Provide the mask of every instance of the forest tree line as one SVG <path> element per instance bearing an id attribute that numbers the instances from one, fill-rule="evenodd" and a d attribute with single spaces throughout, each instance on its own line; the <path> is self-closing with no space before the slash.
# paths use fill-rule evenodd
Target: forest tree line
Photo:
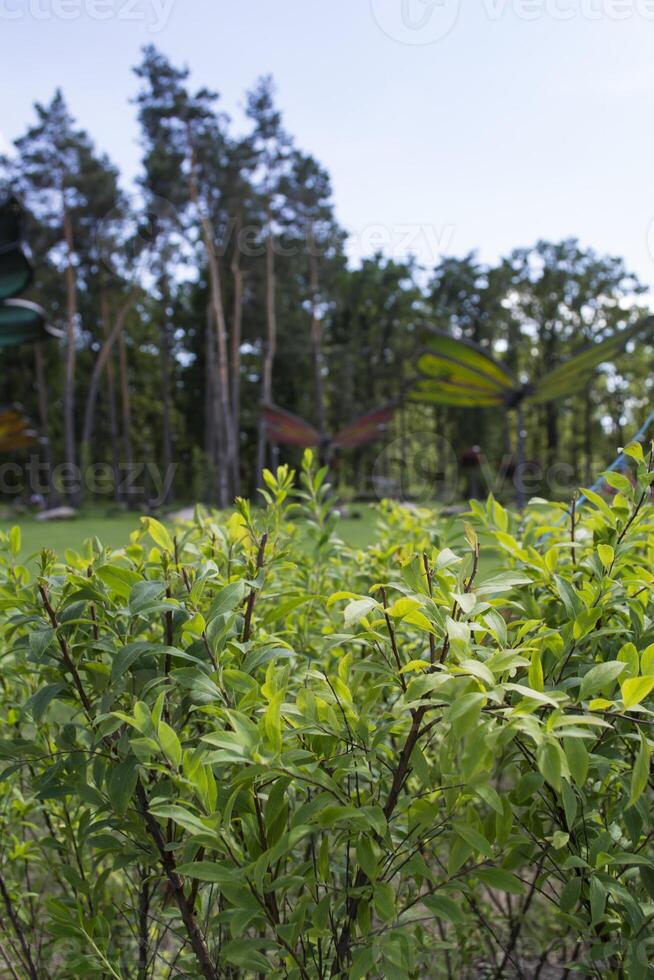
<path id="1" fill-rule="evenodd" d="M 0 163 L 0 191 L 14 193 L 28 210 L 28 239 L 37 273 L 31 293 L 62 332 L 62 341 L 4 353 L 4 402 L 24 405 L 41 437 L 36 451 L 53 497 L 57 495 L 56 464 L 83 468 L 103 463 L 111 477 L 105 494 L 123 504 L 138 505 L 155 492 L 143 463 L 175 477 L 165 488 L 165 502 L 203 500 L 226 507 L 236 494 L 254 495 L 262 466 L 286 459 L 296 463 L 298 452 L 268 445 L 259 407 L 271 401 L 311 421 L 320 431 L 333 432 L 380 403 L 398 399 L 400 406 L 390 434 L 407 466 L 431 433 L 445 437 L 459 454 L 476 443 L 497 466 L 511 458 L 516 440 L 511 421 L 490 410 L 458 410 L 411 404 L 405 397 L 422 331 L 434 326 L 484 345 L 518 374 L 536 377 L 586 345 L 630 324 L 643 312 L 645 288 L 618 257 L 601 255 L 571 239 L 517 249 L 496 264 L 485 265 L 474 255 L 441 258 L 433 268 L 379 253 L 353 264 L 347 257 L 347 234 L 337 221 L 329 173 L 286 131 L 270 77 L 260 79 L 246 97 L 247 132 L 238 136 L 213 91 L 191 88 L 188 69 L 175 66 L 154 46 L 147 46 L 135 71 L 139 89 L 133 105 L 138 117 L 142 155 L 137 191 L 129 194 L 114 163 L 78 125 L 61 91 L 35 109 L 35 119 Z M 528 454 L 543 464 L 565 460 L 577 481 L 588 482 L 629 435 L 651 400 L 652 351 L 645 338 L 639 357 L 626 356 L 572 398 L 527 412 Z M 370 492 L 370 473 L 381 446 L 373 445 L 337 459 L 337 481 L 352 492 Z M 131 491 L 123 474 L 139 465 L 144 490 Z M 90 497 L 83 484 L 71 502 Z"/>

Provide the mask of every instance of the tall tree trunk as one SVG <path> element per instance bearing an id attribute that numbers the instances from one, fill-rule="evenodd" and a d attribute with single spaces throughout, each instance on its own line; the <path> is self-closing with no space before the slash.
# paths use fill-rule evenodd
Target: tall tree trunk
<path id="1" fill-rule="evenodd" d="M 266 336 L 264 347 L 261 393 L 261 404 L 266 404 L 272 402 L 272 384 L 274 360 L 276 351 L 277 328 L 275 295 L 276 289 L 274 243 L 271 209 L 269 205 L 267 212 L 268 231 L 266 242 Z M 261 414 L 258 427 L 257 462 L 256 482 L 258 487 L 261 483 L 261 475 L 265 465 L 266 446 L 267 442 L 265 423 Z"/>
<path id="2" fill-rule="evenodd" d="M 111 444 L 114 497 L 117 503 L 121 501 L 121 495 L 119 438 L 118 417 L 115 378 L 115 343 L 114 341 L 106 365 L 106 387 Z M 106 341 L 109 337 L 111 330 L 109 319 L 108 302 L 103 289 L 102 300 L 102 315 L 103 335 Z"/>
<path id="3" fill-rule="evenodd" d="M 214 331 L 212 303 L 209 303 L 206 313 L 206 348 L 207 394 L 206 410 L 207 418 L 206 449 L 211 468 L 211 475 L 207 489 L 211 502 L 223 507 L 229 505 L 229 475 L 224 464 L 224 443 L 221 422 L 221 405 L 219 387 L 219 374 L 216 367 L 217 363 L 216 337 Z"/>
<path id="4" fill-rule="evenodd" d="M 401 397 L 403 392 L 404 384 L 404 358 L 400 356 L 399 365 L 398 385 L 400 396 L 399 413 L 399 430 L 401 450 L 401 477 L 400 481 L 401 489 L 401 498 L 405 500 L 409 499 L 411 495 L 411 470 L 409 464 L 409 445 L 406 406 L 405 399 Z"/>
<path id="5" fill-rule="evenodd" d="M 76 353 L 76 333 L 78 315 L 74 255 L 73 229 L 71 216 L 64 197 L 63 208 L 63 228 L 66 251 L 65 285 L 66 291 L 66 315 L 67 323 L 64 391 L 63 395 L 65 460 L 70 468 L 76 467 L 77 458 L 75 436 L 75 375 Z M 70 494 L 71 502 L 77 506 L 80 498 L 79 489 Z"/>
<path id="6" fill-rule="evenodd" d="M 220 406 L 220 416 L 218 429 L 220 452 L 220 507 L 228 507 L 232 499 L 231 486 L 236 452 L 231 412 L 227 334 L 222 293 L 220 270 L 213 243 L 211 228 L 207 219 L 203 217 L 202 224 L 204 241 L 208 259 L 211 291 L 211 302 L 214 325 L 216 330 L 217 352 L 217 382 L 215 386 Z"/>
<path id="7" fill-rule="evenodd" d="M 172 469 L 171 401 L 171 360 L 168 315 L 170 299 L 169 284 L 165 273 L 161 279 L 162 313 L 159 332 L 162 414 L 162 451 L 165 486 L 168 486 L 168 477 Z M 166 490 L 164 504 L 170 500 L 170 490 Z"/>
<path id="8" fill-rule="evenodd" d="M 214 503 L 215 465 L 216 461 L 215 454 L 216 440 L 214 406 L 215 369 L 214 356 L 213 331 L 210 309 L 208 306 L 206 318 L 205 343 L 205 372 L 204 395 L 204 451 L 209 478 L 204 481 L 203 492 L 206 496 L 205 499 L 210 503 Z"/>
<path id="9" fill-rule="evenodd" d="M 131 433 L 131 407 L 127 363 L 127 353 L 124 333 L 121 331 L 118 337 L 119 375 L 121 398 L 121 411 L 124 460 L 127 477 L 126 496 L 128 507 L 133 508 L 136 502 L 134 489 L 132 484 L 133 456 Z"/>
<path id="10" fill-rule="evenodd" d="M 43 346 L 40 342 L 34 345 L 35 374 L 38 410 L 39 414 L 39 429 L 42 440 L 42 455 L 45 468 L 45 487 L 39 487 L 39 494 L 44 490 L 48 494 L 52 489 L 51 475 L 52 461 L 49 434 L 49 401 L 44 359 Z"/>
<path id="11" fill-rule="evenodd" d="M 546 406 L 547 459 L 547 465 L 551 466 L 557 462 L 559 443 L 558 414 L 558 406 L 556 402 L 548 402 Z M 541 333 L 544 337 L 544 355 L 546 368 L 551 371 L 556 365 L 557 338 L 555 325 L 550 324 Z"/>
<path id="12" fill-rule="evenodd" d="M 220 505 L 224 507 L 231 503 L 230 487 L 236 455 L 236 448 L 231 408 L 227 331 L 222 292 L 221 272 L 215 247 L 213 229 L 210 221 L 200 205 L 198 184 L 194 152 L 191 145 L 190 196 L 198 211 L 203 242 L 208 262 L 211 302 L 217 341 L 217 367 L 218 381 L 217 385 L 221 411 L 220 442 L 222 448 L 221 471 L 221 484 L 227 491 L 221 489 L 221 498 Z"/>
<path id="13" fill-rule="evenodd" d="M 241 216 L 239 215 L 236 224 L 235 242 L 231 265 L 234 292 L 233 297 L 232 327 L 231 338 L 231 396 L 232 422 L 234 437 L 233 483 L 233 490 L 235 495 L 240 495 L 240 407 L 241 367 L 242 316 L 243 300 L 243 273 L 240 263 L 240 244 Z"/>
<path id="14" fill-rule="evenodd" d="M 309 246 L 309 260 L 311 303 L 311 340 L 313 355 L 314 377 L 314 388 L 316 411 L 316 419 L 321 438 L 325 439 L 327 434 L 323 369 L 322 334 L 322 322 L 319 315 L 320 287 L 318 266 L 312 229 L 307 238 Z"/>
<path id="15" fill-rule="evenodd" d="M 97 400 L 103 369 L 107 364 L 108 373 L 111 362 L 111 355 L 115 342 L 124 328 L 125 321 L 136 295 L 132 293 L 119 310 L 112 329 L 108 332 L 108 310 L 105 302 L 103 312 L 106 338 L 100 350 L 92 371 L 86 403 L 82 439 L 82 458 L 86 458 L 90 450 Z M 110 398 L 110 417 L 111 435 L 114 442 L 114 474 L 117 475 L 118 467 L 115 452 L 117 445 L 117 425 L 115 400 L 113 404 L 113 417 Z M 111 379 L 112 386 L 111 391 L 113 398 L 113 373 Z"/>

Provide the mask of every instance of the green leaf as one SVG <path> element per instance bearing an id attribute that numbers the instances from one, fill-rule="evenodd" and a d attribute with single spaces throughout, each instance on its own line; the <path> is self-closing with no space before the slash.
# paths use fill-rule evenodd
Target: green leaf
<path id="1" fill-rule="evenodd" d="M 477 830 L 468 824 L 458 822 L 453 825 L 454 832 L 476 852 L 487 858 L 491 858 L 493 853 L 490 845 L 486 838 Z"/>
<path id="2" fill-rule="evenodd" d="M 640 736 L 641 742 L 632 773 L 631 788 L 629 807 L 634 806 L 643 793 L 648 783 L 650 768 L 650 751 L 647 739 L 641 731 Z"/>
<path id="3" fill-rule="evenodd" d="M 477 602 L 477 599 L 474 593 L 453 593 L 453 598 L 459 606 L 464 614 L 470 614 L 475 607 Z"/>
<path id="4" fill-rule="evenodd" d="M 359 866 L 371 881 L 375 880 L 377 876 L 377 858 L 369 838 L 365 833 L 359 836 L 356 847 L 356 855 Z"/>
<path id="5" fill-rule="evenodd" d="M 600 560 L 605 569 L 609 569 L 614 562 L 615 554 L 613 547 L 606 544 L 600 544 L 597 549 Z"/>
<path id="6" fill-rule="evenodd" d="M 624 707 L 628 709 L 641 704 L 654 688 L 654 675 L 645 677 L 628 678 L 621 685 L 622 696 Z"/>
<path id="7" fill-rule="evenodd" d="M 574 826 L 578 807 L 577 796 L 567 780 L 562 780 L 562 795 L 567 827 L 570 831 Z M 566 755 L 566 760 L 569 762 L 564 743 L 564 751 Z"/>
<path id="8" fill-rule="evenodd" d="M 41 659 L 56 638 L 55 630 L 50 627 L 45 628 L 35 629 L 30 632 L 29 639 L 29 649 L 36 659 Z"/>
<path id="9" fill-rule="evenodd" d="M 629 497 L 633 492 L 633 487 L 630 481 L 624 474 L 613 471 L 605 473 L 604 478 L 607 484 Z"/>
<path id="10" fill-rule="evenodd" d="M 165 526 L 153 517 L 142 517 L 141 522 L 147 533 L 149 533 L 156 545 L 163 550 L 172 554 L 174 551 L 174 542 Z"/>
<path id="11" fill-rule="evenodd" d="M 421 608 L 421 604 L 417 599 L 410 597 L 401 597 L 391 604 L 386 610 L 387 614 L 392 618 L 401 620 L 413 612 Z"/>
<path id="12" fill-rule="evenodd" d="M 234 966 L 241 967 L 248 971 L 260 972 L 267 976 L 271 970 L 271 962 L 258 950 L 263 940 L 255 939 L 235 939 L 226 943 L 221 950 L 221 956 Z"/>
<path id="13" fill-rule="evenodd" d="M 215 597 L 210 607 L 207 617 L 207 623 L 219 616 L 231 613 L 241 605 L 245 598 L 247 591 L 246 583 L 241 579 L 222 588 Z"/>
<path id="14" fill-rule="evenodd" d="M 577 905 L 581 896 L 582 880 L 581 876 L 575 876 L 568 880 L 561 892 L 559 899 L 559 904 L 562 911 L 567 914 L 571 912 Z"/>
<path id="15" fill-rule="evenodd" d="M 582 787 L 585 783 L 587 777 L 589 765 L 589 756 L 583 741 L 581 738 L 567 737 L 563 739 L 563 747 L 570 772 L 575 783 L 578 787 Z"/>
<path id="16" fill-rule="evenodd" d="M 483 681 L 487 687 L 495 687 L 495 678 L 493 674 L 486 665 L 480 661 L 466 659 L 461 661 L 458 667 L 467 673 Z"/>
<path id="17" fill-rule="evenodd" d="M 481 783 L 474 786 L 475 793 L 490 807 L 500 816 L 504 816 L 504 809 L 501 798 L 497 791 L 492 786 L 487 783 Z"/>
<path id="18" fill-rule="evenodd" d="M 165 593 L 165 584 L 162 582 L 145 580 L 136 582 L 130 591 L 129 600 L 130 611 L 134 614 L 142 614 L 155 604 L 158 599 Z"/>
<path id="19" fill-rule="evenodd" d="M 480 692 L 471 692 L 460 697 L 447 709 L 446 716 L 458 737 L 462 736 L 471 731 L 477 724 L 482 708 L 486 701 L 486 696 Z"/>
<path id="20" fill-rule="evenodd" d="M 590 884 L 591 925 L 595 926 L 603 917 L 607 899 L 607 890 L 597 877 L 592 877 Z"/>
<path id="21" fill-rule="evenodd" d="M 370 947 L 357 948 L 353 954 L 351 966 L 349 972 L 349 980 L 363 980 L 375 969 L 375 958 L 373 949 Z"/>
<path id="22" fill-rule="evenodd" d="M 373 895 L 373 904 L 378 915 L 383 922 L 389 922 L 395 917 L 395 893 L 393 887 L 388 883 L 380 882 L 375 885 Z"/>
<path id="23" fill-rule="evenodd" d="M 263 729 L 267 740 L 272 749 L 276 754 L 280 754 L 283 746 L 282 735 L 281 708 L 284 698 L 284 691 L 278 691 L 271 698 L 263 717 Z"/>
<path id="24" fill-rule="evenodd" d="M 444 895 L 433 895 L 424 898 L 422 904 L 438 918 L 446 919 L 457 925 L 465 925 L 467 920 L 459 904 Z"/>
<path id="25" fill-rule="evenodd" d="M 537 761 L 539 769 L 545 779 L 558 793 L 561 788 L 561 775 L 562 771 L 561 752 L 558 744 L 551 741 L 547 741 L 543 745 L 539 747 L 537 754 Z"/>
<path id="26" fill-rule="evenodd" d="M 528 674 L 529 685 L 535 690 L 540 692 L 544 692 L 544 678 L 540 651 L 536 650 L 532 654 L 530 666 Z"/>
<path id="27" fill-rule="evenodd" d="M 615 516 L 607 502 L 601 497 L 601 495 L 590 489 L 583 489 L 582 493 L 602 514 L 611 528 L 615 523 Z"/>
<path id="28" fill-rule="evenodd" d="M 491 888 L 513 894 L 520 895 L 525 892 L 525 887 L 523 882 L 512 873 L 502 868 L 485 868 L 474 872 L 479 881 Z"/>
<path id="29" fill-rule="evenodd" d="M 177 769 L 181 765 L 182 755 L 182 748 L 176 732 L 163 720 L 159 722 L 158 731 L 158 738 L 164 753 Z"/>
<path id="30" fill-rule="evenodd" d="M 67 687 L 64 683 L 59 682 L 46 685 L 28 699 L 24 706 L 24 711 L 32 715 L 32 716 L 37 723 L 41 721 L 47 709 L 53 700 L 63 694 L 69 693 Z"/>
<path id="31" fill-rule="evenodd" d="M 129 599 L 132 589 L 137 583 L 141 581 L 141 577 L 134 571 L 115 565 L 106 564 L 100 566 L 95 569 L 95 575 L 112 591 L 116 593 L 123 599 Z"/>
<path id="32" fill-rule="evenodd" d="M 567 613 L 570 619 L 574 620 L 584 609 L 584 605 L 581 599 L 572 586 L 568 581 L 559 576 L 554 576 L 554 580 L 558 594 L 562 600 Z"/>
<path id="33" fill-rule="evenodd" d="M 228 865 L 210 861 L 202 861 L 200 862 L 192 862 L 179 865 L 177 869 L 179 874 L 205 882 L 220 884 L 228 884 L 242 879 L 242 874 L 238 869 Z"/>
<path id="34" fill-rule="evenodd" d="M 644 887 L 651 900 L 654 901 L 654 867 L 651 863 L 649 867 L 641 866 L 639 868 L 639 874 Z"/>
<path id="35" fill-rule="evenodd" d="M 629 444 L 623 448 L 623 453 L 638 462 L 644 462 L 644 456 L 642 444 L 636 441 Z"/>
<path id="36" fill-rule="evenodd" d="M 352 601 L 345 607 L 344 614 L 345 626 L 350 627 L 357 624 L 374 610 L 379 608 L 379 604 L 372 598 L 365 598 Z"/>
<path id="37" fill-rule="evenodd" d="M 651 644 L 641 653 L 640 672 L 643 676 L 654 675 L 654 644 Z"/>
<path id="38" fill-rule="evenodd" d="M 111 767 L 106 778 L 107 795 L 114 809 L 119 816 L 124 816 L 130 801 L 134 794 L 138 777 L 138 760 L 132 757 Z"/>
<path id="39" fill-rule="evenodd" d="M 637 649 L 633 643 L 629 642 L 622 646 L 616 659 L 620 662 L 625 663 L 626 667 L 623 677 L 634 677 L 638 676 L 640 663 Z"/>
<path id="40" fill-rule="evenodd" d="M 17 557 L 21 548 L 21 530 L 19 526 L 15 525 L 11 527 L 11 528 L 8 534 L 9 549 L 12 556 Z"/>
<path id="41" fill-rule="evenodd" d="M 192 834 L 207 833 L 208 828 L 198 817 L 183 807 L 176 805 L 163 805 L 159 806 L 151 806 L 150 811 L 154 816 L 164 820 L 171 819 Z"/>
<path id="42" fill-rule="evenodd" d="M 611 661 L 599 664 L 589 670 L 582 679 L 579 695 L 580 700 L 585 700 L 590 696 L 611 687 L 617 678 L 625 669 L 626 664 L 616 661 Z"/>
<path id="43" fill-rule="evenodd" d="M 532 581 L 529 577 L 523 574 L 512 572 L 505 572 L 496 575 L 480 583 L 475 586 L 475 591 L 478 596 L 493 595 L 512 590 L 519 586 L 530 585 Z"/>
<path id="44" fill-rule="evenodd" d="M 116 655 L 112 664 L 112 682 L 119 680 L 125 672 L 140 661 L 145 655 L 158 656 L 160 665 L 167 658 L 172 658 L 201 666 L 205 666 L 203 661 L 178 648 L 140 641 L 137 641 L 122 648 Z"/>

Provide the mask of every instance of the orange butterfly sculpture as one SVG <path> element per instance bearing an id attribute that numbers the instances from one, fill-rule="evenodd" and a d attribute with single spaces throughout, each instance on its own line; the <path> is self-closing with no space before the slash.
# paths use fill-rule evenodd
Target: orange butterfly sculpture
<path id="1" fill-rule="evenodd" d="M 27 448 L 35 443 L 37 435 L 30 427 L 29 421 L 20 408 L 16 407 L 0 409 L 0 452 L 7 452 L 18 449 Z"/>
<path id="2" fill-rule="evenodd" d="M 265 405 L 262 410 L 269 441 L 303 448 L 317 448 L 322 464 L 329 464 L 334 449 L 355 449 L 370 443 L 381 436 L 392 419 L 397 407 L 397 403 L 388 403 L 361 416 L 333 436 L 322 434 L 304 419 L 274 405 Z"/>

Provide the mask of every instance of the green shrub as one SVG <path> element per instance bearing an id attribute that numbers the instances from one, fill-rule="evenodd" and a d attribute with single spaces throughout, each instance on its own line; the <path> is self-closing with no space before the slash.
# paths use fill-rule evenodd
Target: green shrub
<path id="1" fill-rule="evenodd" d="M 530 976 L 547 964 L 576 963 L 583 976 L 643 978 L 654 975 L 654 836 L 650 764 L 654 674 L 652 477 L 638 447 L 631 447 L 639 482 L 612 475 L 617 493 L 610 505 L 594 494 L 576 523 L 560 508 L 536 501 L 523 516 L 510 514 L 493 500 L 474 504 L 464 528 L 440 523 L 430 511 L 382 505 L 379 543 L 365 551 L 350 551 L 334 535 L 324 479 L 306 456 L 298 490 L 288 470 L 266 475 L 266 508 L 253 513 L 244 501 L 226 524 L 202 513 L 175 535 L 150 518 L 121 551 L 107 552 L 94 540 L 82 554 L 42 555 L 35 581 L 19 562 L 19 533 L 6 535 L 0 597 L 3 613 L 1 742 L 0 975 L 63 978 L 96 977 L 423 977 Z"/>

